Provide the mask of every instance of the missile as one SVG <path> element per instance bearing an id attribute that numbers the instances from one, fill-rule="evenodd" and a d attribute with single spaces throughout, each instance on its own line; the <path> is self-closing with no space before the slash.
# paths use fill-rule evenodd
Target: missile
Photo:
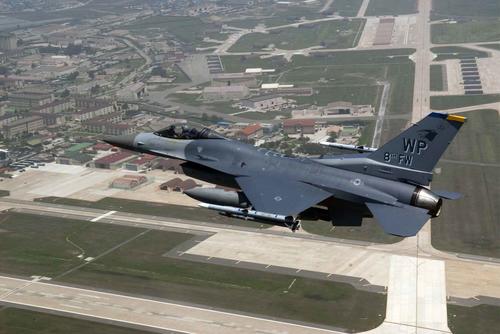
<path id="1" fill-rule="evenodd" d="M 273 225 L 277 225 L 284 226 L 290 229 L 294 232 L 300 228 L 300 221 L 296 219 L 292 216 L 288 216 L 269 213 L 242 208 L 227 206 L 218 205 L 205 203 L 200 203 L 199 206 L 208 209 L 217 211 L 222 214 L 233 217 L 248 220 L 254 220 L 267 222 L 274 223 Z"/>
<path id="2" fill-rule="evenodd" d="M 323 141 L 319 143 L 322 145 L 327 146 L 345 150 L 357 151 L 361 153 L 366 152 L 372 152 L 377 150 L 377 148 L 370 147 L 361 145 L 354 145 L 335 143 Z"/>
<path id="3" fill-rule="evenodd" d="M 223 189 L 217 188 L 210 188 L 197 187 L 183 191 L 185 195 L 189 195 L 188 196 L 201 202 L 231 207 L 246 208 L 250 206 L 249 202 L 245 195 L 241 192 L 233 191 L 227 191 Z"/>

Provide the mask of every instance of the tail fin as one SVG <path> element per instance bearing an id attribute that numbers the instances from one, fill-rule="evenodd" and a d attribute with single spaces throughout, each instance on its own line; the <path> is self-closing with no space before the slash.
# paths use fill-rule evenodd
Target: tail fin
<path id="1" fill-rule="evenodd" d="M 412 126 L 368 156 L 371 160 L 403 168 L 421 171 L 431 173 L 440 158 L 465 121 L 466 117 L 433 112 Z"/>

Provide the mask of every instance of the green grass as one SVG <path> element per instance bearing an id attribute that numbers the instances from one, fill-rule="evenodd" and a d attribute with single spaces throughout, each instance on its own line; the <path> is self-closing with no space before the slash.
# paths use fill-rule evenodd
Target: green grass
<path id="1" fill-rule="evenodd" d="M 479 0 L 475 1 L 465 0 L 433 0 L 432 4 L 433 6 L 432 13 L 434 17 L 438 18 L 458 16 L 465 17 L 496 17 L 500 16 L 500 2 L 497 0 Z"/>
<path id="2" fill-rule="evenodd" d="M 438 44 L 466 43 L 477 42 L 487 42 L 500 40 L 500 20 L 496 19 L 485 19 L 481 20 L 473 20 L 465 22 L 461 22 L 452 24 L 448 23 L 443 23 L 433 24 L 431 27 L 431 38 L 433 43 Z"/>
<path id="3" fill-rule="evenodd" d="M 267 34 L 259 33 L 253 33 L 245 35 L 238 40 L 228 51 L 233 52 L 258 51 L 268 47 L 271 44 L 280 49 L 290 50 L 307 48 L 308 47 L 322 45 L 328 48 L 348 48 L 353 47 L 357 44 L 358 32 L 364 27 L 364 20 L 358 19 L 350 21 L 339 20 L 322 22 L 312 24 L 302 25 L 297 28 L 293 27 L 273 30 Z"/>
<path id="4" fill-rule="evenodd" d="M 410 120 L 400 119 L 385 119 L 383 124 L 380 141 L 381 145 L 385 144 L 387 142 L 391 139 L 400 134 L 405 128 L 408 124 Z"/>
<path id="5" fill-rule="evenodd" d="M 120 226 L 16 213 L 4 214 L 0 227 L 8 232 L 0 233 L 0 242 L 3 246 L 0 251 L 0 261 L 5 264 L 5 256 L 12 259 L 0 269 L 2 273 L 19 274 L 18 268 L 29 264 L 36 265 L 23 275 L 34 273 L 40 275 L 44 273 L 36 270 L 37 262 L 33 262 L 33 254 L 51 254 L 52 261 L 37 261 L 45 265 L 46 271 L 59 274 L 66 269 L 57 264 L 63 259 L 73 268 L 81 262 L 72 251 L 73 246 L 64 240 L 68 229 L 79 230 L 79 237 L 86 241 L 88 249 L 114 249 L 98 259 L 69 273 L 57 277 L 55 281 L 91 287 L 193 303 L 228 309 L 344 328 L 355 331 L 367 330 L 376 327 L 384 320 L 386 295 L 361 291 L 348 284 L 311 279 L 200 262 L 185 261 L 180 257 L 172 258 L 164 254 L 194 236 L 189 234 Z M 89 224 L 96 230 L 105 229 L 97 233 L 87 233 Z M 137 236 L 133 241 L 129 236 Z M 295 280 L 293 287 L 288 286 Z"/>
<path id="6" fill-rule="evenodd" d="M 319 106 L 323 106 L 334 101 L 348 101 L 354 104 L 368 104 L 375 105 L 379 94 L 380 86 L 323 86 L 315 88 L 315 93 L 311 96 L 295 96 L 294 98 L 298 104 L 314 104 Z"/>
<path id="7" fill-rule="evenodd" d="M 110 225 L 96 224 L 86 221 L 59 218 L 16 213 L 2 213 L 0 217 L 0 238 L 2 246 L 0 250 L 0 272 L 27 276 L 36 275 L 52 277 L 62 273 L 82 263 L 82 259 L 77 258 L 83 248 L 86 256 L 95 257 L 118 243 L 128 239 L 137 234 L 137 229 L 126 227 L 118 229 Z M 40 230 L 43 225 L 43 231 Z"/>
<path id="8" fill-rule="evenodd" d="M 444 80 L 447 80 L 444 76 L 444 72 L 445 68 L 444 65 L 431 65 L 430 68 L 430 87 L 431 91 L 443 91 L 444 89 Z"/>
<path id="9" fill-rule="evenodd" d="M 214 32 L 211 28 L 216 29 L 216 26 L 205 22 L 198 17 L 178 16 L 154 16 L 136 21 L 130 24 L 124 25 L 123 28 L 128 30 L 135 34 L 146 34 L 162 32 L 171 35 L 183 43 L 190 45 L 197 45 L 203 43 L 203 38 L 206 34 Z"/>
<path id="10" fill-rule="evenodd" d="M 235 20 L 227 22 L 228 25 L 236 27 L 248 29 L 253 28 L 259 24 L 263 24 L 267 27 L 272 27 L 290 24 L 297 22 L 303 17 L 307 19 L 318 19 L 322 17 L 317 8 L 308 6 L 307 7 L 301 6 L 288 6 L 284 7 L 280 6 L 271 6 L 266 3 L 265 10 L 262 14 L 266 16 L 265 18 L 247 18 Z"/>
<path id="11" fill-rule="evenodd" d="M 0 192 L 0 197 L 5 197 L 10 195 L 10 191 L 9 190 L 5 190 L 1 189 Z"/>
<path id="12" fill-rule="evenodd" d="M 133 241 L 107 256 L 65 277 L 64 281 L 73 284 L 91 284 L 101 288 L 149 295 L 159 298 L 164 298 L 259 314 L 340 327 L 358 331 L 375 327 L 382 322 L 385 306 L 385 295 L 363 292 L 355 289 L 350 285 L 238 268 L 186 261 L 163 256 L 174 245 L 169 242 L 171 233 L 153 232 Z M 296 279 L 292 289 L 287 288 L 294 279 Z"/>
<path id="13" fill-rule="evenodd" d="M 433 61 L 440 61 L 450 59 L 459 59 L 469 57 L 484 58 L 489 57 L 488 52 L 481 51 L 459 46 L 444 46 L 440 47 L 435 47 L 431 48 L 431 52 L 437 55 L 436 56 Z"/>
<path id="14" fill-rule="evenodd" d="M 357 14 L 361 5 L 362 1 L 363 0 L 335 0 L 330 7 L 330 11 L 332 11 L 336 13 L 341 16 L 350 17 L 355 17 Z"/>
<path id="15" fill-rule="evenodd" d="M 227 217 L 220 215 L 214 211 L 202 209 L 195 207 L 150 202 L 107 197 L 94 202 L 90 201 L 80 200 L 58 197 L 45 197 L 36 199 L 36 201 L 42 202 L 68 205 L 101 209 L 106 210 L 112 210 L 140 214 L 198 221 L 203 221 L 213 223 L 218 223 L 243 226 L 248 227 L 259 227 L 264 226 L 260 223 Z"/>
<path id="16" fill-rule="evenodd" d="M 417 13 L 417 0 L 370 0 L 365 15 L 368 16 L 394 15 L 401 15 Z"/>
<path id="17" fill-rule="evenodd" d="M 407 56 L 413 53 L 414 49 L 397 49 L 395 50 L 363 51 L 354 51 L 323 53 L 317 53 L 309 57 L 303 56 L 293 56 L 291 62 L 287 62 L 281 57 L 274 57 L 270 59 L 261 59 L 257 57 L 221 56 L 226 71 L 239 72 L 249 67 L 275 68 L 277 74 L 282 74 L 279 83 L 291 83 L 308 86 L 313 86 L 319 93 L 309 97 L 293 97 L 300 103 L 316 103 L 323 106 L 329 102 L 341 100 L 371 104 L 378 107 L 381 88 L 376 81 L 387 81 L 391 83 L 388 105 L 388 114 L 402 114 L 411 113 L 413 97 L 414 63 Z M 322 77 L 327 82 L 318 82 Z"/>
<path id="18" fill-rule="evenodd" d="M 490 94 L 488 95 L 460 95 L 438 96 L 431 96 L 430 101 L 430 105 L 432 109 L 437 110 L 444 110 L 471 106 L 492 103 L 500 101 L 500 94 Z"/>
<path id="19" fill-rule="evenodd" d="M 500 153 L 498 149 L 500 143 L 499 120 L 497 110 L 478 110 L 461 114 L 469 118 L 442 158 L 456 161 L 452 162 L 441 161 L 438 165 L 442 170 L 440 174 L 436 175 L 432 185 L 434 189 L 444 189 L 464 193 L 464 198 L 454 201 L 446 201 L 443 206 L 442 216 L 433 220 L 432 227 L 432 243 L 434 247 L 442 250 L 486 256 L 500 257 L 500 251 L 498 221 L 500 214 L 498 199 L 500 195 L 500 167 L 465 164 L 468 162 L 481 163 L 500 164 Z"/>
<path id="20" fill-rule="evenodd" d="M 495 50 L 499 50 L 500 52 L 500 43 L 493 43 L 491 44 L 479 44 L 479 46 L 486 48 L 492 49 Z"/>
<path id="21" fill-rule="evenodd" d="M 375 127 L 375 121 L 369 121 L 363 128 L 361 135 L 358 142 L 359 145 L 366 145 L 370 146 L 372 143 Z"/>
<path id="22" fill-rule="evenodd" d="M 118 334 L 143 334 L 151 332 L 128 328 L 68 317 L 14 308 L 8 308 L 0 309 L 0 334 L 64 334 L 69 333 L 76 334 L 95 333 Z"/>
<path id="23" fill-rule="evenodd" d="M 362 226 L 357 227 L 345 226 L 335 226 L 334 228 L 330 222 L 320 221 L 302 221 L 302 228 L 307 232 L 320 235 L 343 239 L 356 240 L 377 243 L 383 243 L 388 244 L 397 242 L 402 240 L 403 238 L 386 234 L 377 222 L 372 219 L 365 218 L 363 221 Z"/>
<path id="24" fill-rule="evenodd" d="M 500 327 L 500 307 L 491 305 L 481 305 L 473 307 L 467 307 L 450 304 L 448 304 L 448 326 L 454 334 L 488 333 L 495 333 Z"/>

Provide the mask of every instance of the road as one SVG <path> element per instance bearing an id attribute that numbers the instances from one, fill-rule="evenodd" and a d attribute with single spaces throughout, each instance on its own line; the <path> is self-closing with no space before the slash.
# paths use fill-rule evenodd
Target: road
<path id="1" fill-rule="evenodd" d="M 430 36 L 430 13 L 432 5 L 432 1 L 422 0 L 418 0 L 418 9 L 419 13 L 417 17 L 416 28 L 416 33 L 415 35 L 417 39 L 416 51 L 413 55 L 415 63 L 414 95 L 413 102 L 412 122 L 414 123 L 425 117 L 430 111 L 430 64 L 432 60 L 430 49 L 431 45 Z"/>

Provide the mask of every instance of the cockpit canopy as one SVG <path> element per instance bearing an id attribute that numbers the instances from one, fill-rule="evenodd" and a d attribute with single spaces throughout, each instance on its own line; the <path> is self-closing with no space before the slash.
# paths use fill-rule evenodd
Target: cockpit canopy
<path id="1" fill-rule="evenodd" d="M 216 132 L 211 130 L 208 128 L 204 128 L 200 130 L 183 125 L 184 126 L 178 126 L 172 125 L 154 132 L 155 135 L 162 137 L 176 139 L 227 139 Z"/>

